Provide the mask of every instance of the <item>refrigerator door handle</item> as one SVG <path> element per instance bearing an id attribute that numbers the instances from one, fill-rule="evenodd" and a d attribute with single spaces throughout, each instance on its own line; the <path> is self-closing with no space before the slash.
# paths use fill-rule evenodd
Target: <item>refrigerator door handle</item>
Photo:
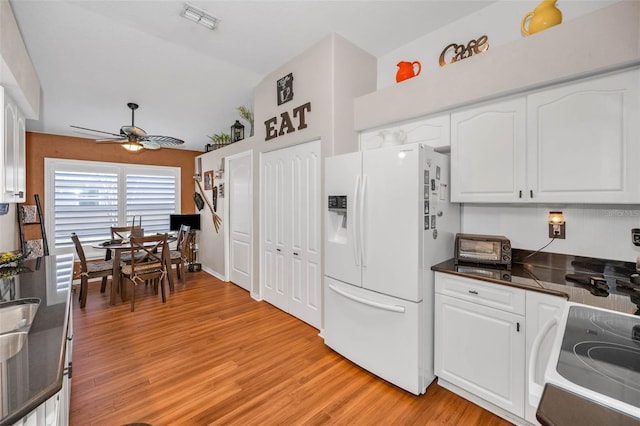
<path id="1" fill-rule="evenodd" d="M 351 227 L 351 232 L 353 244 L 353 248 L 355 260 L 355 264 L 360 267 L 360 261 L 361 257 L 360 255 L 358 233 L 358 205 L 360 186 L 361 180 L 361 176 L 357 175 L 356 182 L 354 192 L 353 201 L 354 199 L 353 207 L 353 211 L 354 219 L 353 224 Z"/>
<path id="2" fill-rule="evenodd" d="M 405 307 L 397 305 L 390 305 L 377 302 L 362 298 L 348 293 L 342 290 L 335 286 L 330 284 L 329 288 L 338 294 L 344 297 L 359 303 L 376 308 L 393 312 L 401 313 L 405 313 Z"/>
<path id="3" fill-rule="evenodd" d="M 365 229 L 364 218 L 365 215 L 364 208 L 365 195 L 366 191 L 367 176 L 363 174 L 362 181 L 362 185 L 360 189 L 358 220 L 359 236 L 359 240 L 362 262 L 362 266 L 366 268 L 366 256 L 364 236 Z"/>

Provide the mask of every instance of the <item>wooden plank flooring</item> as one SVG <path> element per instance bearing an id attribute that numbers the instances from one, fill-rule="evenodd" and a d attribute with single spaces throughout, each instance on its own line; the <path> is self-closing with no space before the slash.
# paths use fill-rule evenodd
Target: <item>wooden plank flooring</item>
<path id="1" fill-rule="evenodd" d="M 415 396 L 372 375 L 325 346 L 316 329 L 266 303 L 253 300 L 246 291 L 232 284 L 221 282 L 204 272 L 188 273 L 186 285 L 177 282 L 165 305 L 150 287 L 138 286 L 136 296 L 136 311 L 131 313 L 129 303 L 109 306 L 108 292 L 100 294 L 98 283 L 90 283 L 86 309 L 81 309 L 74 297 L 74 331 L 73 369 L 70 425 L 119 425 L 142 422 L 154 425 L 288 425 L 311 424 L 362 425 L 505 425 L 509 423 L 433 383 L 423 396 Z"/>

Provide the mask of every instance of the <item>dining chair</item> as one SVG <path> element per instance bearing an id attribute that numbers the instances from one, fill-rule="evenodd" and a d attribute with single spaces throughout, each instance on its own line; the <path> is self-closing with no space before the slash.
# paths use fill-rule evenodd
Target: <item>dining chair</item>
<path id="1" fill-rule="evenodd" d="M 107 260 L 87 262 L 83 247 L 76 233 L 72 233 L 71 238 L 73 242 L 80 261 L 80 275 L 81 283 L 79 299 L 81 308 L 85 308 L 88 289 L 88 280 L 94 278 L 103 278 L 103 282 L 101 286 L 101 292 L 104 292 L 106 284 L 106 278 L 113 274 L 113 260 Z"/>
<path id="2" fill-rule="evenodd" d="M 177 276 L 181 283 L 185 284 L 186 274 L 187 250 L 188 249 L 190 226 L 186 225 L 181 225 L 177 236 L 176 249 L 174 250 L 170 250 L 170 261 L 171 265 L 176 265 L 176 270 Z"/>
<path id="3" fill-rule="evenodd" d="M 128 240 L 132 236 L 137 236 L 139 237 L 144 235 L 144 230 L 139 226 L 121 226 L 123 227 L 111 226 L 111 240 Z M 126 263 L 131 263 L 131 252 L 123 252 L 121 255 L 121 260 Z M 144 255 L 138 252 L 134 252 L 137 257 Z M 110 251 L 108 251 L 108 258 L 110 258 Z"/>
<path id="4" fill-rule="evenodd" d="M 152 282 L 154 286 L 154 291 L 157 295 L 158 286 L 160 286 L 163 303 L 166 302 L 166 298 L 164 282 L 168 280 L 168 266 L 170 266 L 168 256 L 167 233 L 142 237 L 130 237 L 130 246 L 131 262 L 121 267 L 121 279 L 123 296 L 126 296 L 126 288 L 125 281 L 132 283 L 131 308 L 132 313 L 135 308 L 135 291 L 137 284 L 145 282 Z M 134 255 L 137 251 L 141 256 Z"/>

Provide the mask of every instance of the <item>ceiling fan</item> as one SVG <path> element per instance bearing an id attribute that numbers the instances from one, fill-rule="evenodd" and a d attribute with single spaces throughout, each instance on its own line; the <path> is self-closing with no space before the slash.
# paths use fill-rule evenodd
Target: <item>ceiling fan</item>
<path id="1" fill-rule="evenodd" d="M 154 150 L 163 147 L 179 145 L 184 143 L 184 141 L 173 137 L 157 135 L 147 135 L 146 131 L 134 125 L 134 117 L 135 111 L 139 106 L 135 103 L 126 103 L 131 111 L 131 125 L 126 125 L 121 127 L 119 134 L 92 129 L 72 125 L 69 127 L 104 134 L 111 135 L 111 138 L 101 139 L 96 139 L 96 142 L 122 143 L 123 147 L 131 151 L 138 151 L 142 149 L 149 149 Z"/>

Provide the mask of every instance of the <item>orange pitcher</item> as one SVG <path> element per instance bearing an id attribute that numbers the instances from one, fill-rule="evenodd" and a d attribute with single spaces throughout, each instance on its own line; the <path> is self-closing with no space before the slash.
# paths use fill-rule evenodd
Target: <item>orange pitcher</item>
<path id="1" fill-rule="evenodd" d="M 521 24 L 521 30 L 524 35 L 530 35 L 561 23 L 562 21 L 562 13 L 556 6 L 557 0 L 543 0 L 533 11 L 526 14 L 523 18 Z M 529 22 L 528 29 L 525 28 L 526 21 L 530 18 Z"/>
<path id="2" fill-rule="evenodd" d="M 400 82 L 405 80 L 416 76 L 420 74 L 421 70 L 421 66 L 420 62 L 416 61 L 412 62 L 402 61 L 397 64 L 398 70 L 396 76 L 396 81 Z"/>

